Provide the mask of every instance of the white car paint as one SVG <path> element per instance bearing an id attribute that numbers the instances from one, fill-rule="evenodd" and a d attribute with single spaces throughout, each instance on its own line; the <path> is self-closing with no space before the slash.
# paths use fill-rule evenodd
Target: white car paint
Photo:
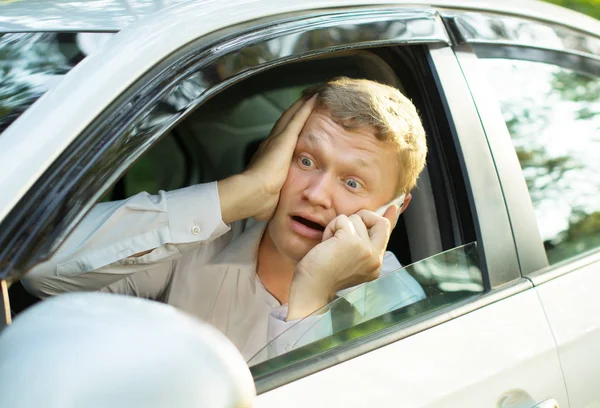
<path id="1" fill-rule="evenodd" d="M 552 335 L 539 300 L 534 290 L 528 290 L 402 340 L 270 391 L 259 395 L 255 403 L 255 408 L 296 407 L 429 407 L 481 408 L 486 407 L 530 407 L 549 398 L 556 398 L 561 408 L 569 406 L 561 370 Z M 505 400 L 521 398 L 528 395 L 528 405 L 519 405 L 515 402 L 503 404 Z"/>
<path id="2" fill-rule="evenodd" d="M 100 113 L 142 75 L 164 58 L 190 42 L 222 28 L 263 17 L 290 12 L 323 8 L 348 7 L 368 4 L 413 7 L 417 4 L 427 5 L 439 2 L 385 0 L 306 0 L 302 2 L 284 2 L 276 0 L 245 0 L 223 2 L 215 0 L 206 0 L 184 3 L 142 18 L 112 38 L 101 51 L 87 58 L 73 69 L 58 86 L 45 94 L 0 136 L 0 187 L 4 193 L 0 196 L 0 222 L 57 157 Z M 568 15 L 578 22 L 581 29 L 599 30 L 593 19 L 542 3 L 511 0 L 501 3 L 472 0 L 439 1 L 441 6 L 508 12 L 519 14 L 536 13 L 542 18 L 555 19 L 561 15 Z"/>
<path id="3" fill-rule="evenodd" d="M 167 9 L 186 3 L 204 3 L 203 7 L 218 7 L 219 3 L 213 2 L 208 3 L 197 0 L 88 0 L 84 1 L 64 0 L 6 0 L 0 3 L 0 32 L 66 31 L 83 31 L 87 32 L 104 31 L 117 31 L 147 15 L 154 13 L 170 13 Z M 506 0 L 501 3 L 491 0 L 438 0 L 427 2 L 418 0 L 410 2 L 399 0 L 395 4 L 429 5 L 442 7 L 496 11 L 534 16 L 550 21 L 567 23 L 575 18 L 580 29 L 584 31 L 595 32 L 595 23 L 593 19 L 550 4 L 528 0 Z M 349 2 L 345 3 L 333 0 L 328 2 L 319 2 L 327 7 L 335 7 L 356 4 Z M 267 9 L 272 6 L 273 2 L 262 2 L 261 6 Z M 377 4 L 372 0 L 365 0 L 359 5 Z M 240 4 L 241 0 L 231 1 L 227 2 Z"/>
<path id="4" fill-rule="evenodd" d="M 540 302 L 540 298 L 554 327 L 565 374 L 576 373 L 589 357 L 598 361 L 597 357 L 573 349 L 576 341 L 587 351 L 598 337 L 595 313 L 580 319 L 569 319 L 584 310 L 585 296 L 596 296 L 592 304 L 598 311 L 597 296 L 592 292 L 597 286 L 583 280 L 598 274 L 597 267 L 586 272 L 577 272 L 544 284 L 539 290 L 539 299 L 534 289 L 524 292 L 395 343 L 268 392 L 258 397 L 257 406 L 380 406 L 467 407 L 500 406 L 509 398 L 529 397 L 534 404 L 553 397 L 564 407 L 569 405 L 553 337 Z M 186 4 L 143 19 L 112 38 L 104 49 L 88 58 L 67 75 L 64 81 L 38 101 L 0 137 L 0 221 L 5 216 L 59 154 L 108 106 L 133 83 L 159 61 L 187 43 L 221 28 L 263 16 L 322 7 L 346 6 L 364 4 L 361 0 L 336 1 L 308 0 L 300 3 L 249 0 L 229 3 L 207 1 Z M 575 288 L 574 295 L 561 307 L 554 305 L 564 294 L 560 285 Z M 580 377 L 574 375 L 567 386 L 577 393 Z M 495 6 L 498 11 L 518 6 L 511 2 Z M 576 402 L 598 401 L 594 396 L 582 395 Z M 391 0 L 377 0 L 371 4 L 398 4 Z M 587 333 L 581 340 L 575 340 L 575 333 Z M 598 372 L 588 367 L 591 376 Z"/>
<path id="5" fill-rule="evenodd" d="M 600 263 L 597 255 L 593 263 L 542 284 L 536 288 L 554 334 L 572 408 L 595 407 L 600 407 L 600 389 L 598 385 L 600 377 Z"/>

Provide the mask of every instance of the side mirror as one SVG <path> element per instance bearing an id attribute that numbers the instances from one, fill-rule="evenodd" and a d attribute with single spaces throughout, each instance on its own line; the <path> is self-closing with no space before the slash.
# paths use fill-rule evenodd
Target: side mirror
<path id="1" fill-rule="evenodd" d="M 226 337 L 213 327 L 167 305 L 143 299 L 103 293 L 71 293 L 48 299 L 32 307 L 17 317 L 13 323 L 0 331 L 0 406 L 16 408 L 25 407 L 67 408 L 72 407 L 150 407 L 205 407 L 209 408 L 240 407 L 251 407 L 256 393 L 252 376 L 242 356 Z"/>

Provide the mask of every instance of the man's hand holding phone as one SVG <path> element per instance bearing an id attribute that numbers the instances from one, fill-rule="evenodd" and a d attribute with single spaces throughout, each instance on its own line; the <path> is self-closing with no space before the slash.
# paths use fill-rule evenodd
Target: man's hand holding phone
<path id="1" fill-rule="evenodd" d="M 337 291 L 378 278 L 384 255 L 392 228 L 395 224 L 400 210 L 396 204 L 391 204 L 382 216 L 366 209 L 349 216 L 339 215 L 328 224 L 324 232 L 322 242 L 309 251 L 296 267 L 290 290 L 287 320 L 293 320 L 304 317 L 329 303 Z"/>

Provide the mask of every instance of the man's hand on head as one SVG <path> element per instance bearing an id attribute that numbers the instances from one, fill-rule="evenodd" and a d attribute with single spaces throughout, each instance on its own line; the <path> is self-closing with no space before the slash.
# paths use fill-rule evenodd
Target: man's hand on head
<path id="1" fill-rule="evenodd" d="M 267 138 L 261 144 L 245 174 L 257 183 L 263 199 L 264 206 L 254 217 L 260 220 L 269 220 L 273 215 L 278 202 L 281 189 L 285 182 L 299 135 L 315 106 L 317 94 L 307 100 L 301 98 L 285 111 L 275 125 Z"/>
<path id="2" fill-rule="evenodd" d="M 287 320 L 293 320 L 304 317 L 329 303 L 337 291 L 373 280 L 378 278 L 388 241 L 399 210 L 398 206 L 393 205 L 388 208 L 383 217 L 371 211 L 362 210 L 350 216 L 339 215 L 328 224 L 324 232 L 322 242 L 309 251 L 297 265 L 290 290 Z"/>
<path id="3" fill-rule="evenodd" d="M 219 197 L 221 204 L 222 220 L 227 223 L 253 216 L 259 220 L 268 220 L 273 216 L 279 200 L 279 195 L 286 179 L 298 138 L 306 122 L 316 105 L 317 94 L 309 99 L 301 98 L 283 113 L 266 139 L 261 144 L 251 163 L 246 171 L 218 182 Z"/>

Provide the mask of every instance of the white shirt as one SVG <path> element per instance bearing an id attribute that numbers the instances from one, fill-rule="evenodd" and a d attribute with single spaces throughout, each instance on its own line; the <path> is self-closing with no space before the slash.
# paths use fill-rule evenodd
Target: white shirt
<path id="1" fill-rule="evenodd" d="M 332 334 L 331 314 L 327 312 L 298 321 L 285 321 L 288 305 L 281 305 L 265 288 L 256 274 L 257 250 L 267 223 L 257 223 L 234 239 L 234 230 L 222 222 L 216 181 L 153 195 L 141 193 L 119 202 L 101 203 L 95 206 L 51 259 L 33 268 L 21 282 L 29 292 L 41 298 L 65 292 L 98 290 L 154 299 L 170 304 L 212 324 L 227 336 L 247 360 L 282 333 L 286 332 L 269 346 L 268 358 Z M 383 297 L 379 291 L 362 292 L 356 290 L 345 295 L 348 299 L 361 297 L 362 311 L 364 317 L 374 317 L 373 312 L 381 314 L 424 298 L 425 294 L 416 281 L 403 270 L 393 274 L 393 285 L 386 284 L 387 292 Z M 402 267 L 393 255 L 387 251 L 381 276 Z M 152 249 L 151 253 L 135 258 L 130 256 Z"/>

